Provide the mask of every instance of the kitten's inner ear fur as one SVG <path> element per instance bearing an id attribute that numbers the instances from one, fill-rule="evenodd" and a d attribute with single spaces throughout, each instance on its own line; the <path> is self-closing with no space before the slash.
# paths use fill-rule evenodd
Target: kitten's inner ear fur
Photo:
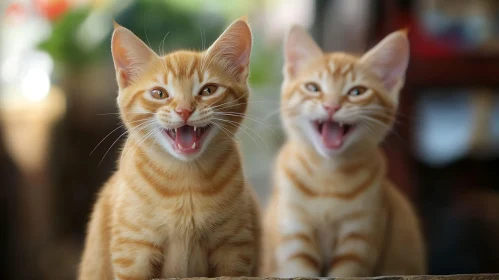
<path id="1" fill-rule="evenodd" d="M 252 45 L 252 36 L 250 28 L 245 18 L 241 18 L 232 23 L 209 48 L 206 52 L 209 61 L 210 60 L 218 61 L 224 68 L 224 69 L 234 77 L 242 81 L 246 79 L 248 75 L 250 56 Z"/>
<path id="2" fill-rule="evenodd" d="M 409 48 L 409 43 L 406 31 L 397 31 L 390 34 L 365 54 L 361 57 L 361 62 L 380 78 L 388 92 L 396 95 L 403 85 L 406 72 L 409 60 L 410 53 Z"/>
<path id="3" fill-rule="evenodd" d="M 285 60 L 284 75 L 286 80 L 294 78 L 302 71 L 304 66 L 309 62 L 323 56 L 323 52 L 306 30 L 299 26 L 295 25 L 290 30 L 285 40 Z"/>
<path id="4" fill-rule="evenodd" d="M 132 84 L 137 80 L 141 73 L 145 71 L 150 62 L 157 57 L 156 53 L 152 50 L 141 40 L 129 30 L 115 23 L 115 28 L 112 36 L 111 49 L 119 88 L 122 89 Z"/>

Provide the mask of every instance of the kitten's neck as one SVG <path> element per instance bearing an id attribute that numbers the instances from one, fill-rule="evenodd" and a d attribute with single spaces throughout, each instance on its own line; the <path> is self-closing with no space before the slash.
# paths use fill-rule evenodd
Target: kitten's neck
<path id="1" fill-rule="evenodd" d="M 339 154 L 328 157 L 326 157 L 318 153 L 316 149 L 310 145 L 307 145 L 297 141 L 290 141 L 290 145 L 294 147 L 294 150 L 296 150 L 304 156 L 308 158 L 313 162 L 316 162 L 323 166 L 328 167 L 333 170 L 344 166 L 361 163 L 366 163 L 379 162 L 381 165 L 383 161 L 383 156 L 381 152 L 379 147 L 375 146 L 365 146 L 359 145 L 359 147 L 352 147 L 343 151 Z"/>
<path id="2" fill-rule="evenodd" d="M 225 139 L 217 139 L 221 137 L 217 137 L 207 144 L 209 145 L 201 156 L 193 160 L 181 160 L 173 156 L 158 144 L 150 145 L 152 144 L 143 143 L 138 149 L 132 141 L 127 141 L 124 147 L 122 161 L 120 165 L 131 163 L 137 158 L 137 153 L 144 155 L 151 161 L 157 165 L 165 168 L 172 172 L 191 173 L 197 173 L 210 172 L 211 169 L 222 161 L 224 157 L 233 156 L 240 157 L 238 147 L 234 141 Z"/>
<path id="3" fill-rule="evenodd" d="M 386 176 L 386 164 L 383 155 L 379 149 L 368 149 L 364 150 L 360 153 L 342 153 L 338 155 L 326 158 L 318 153 L 310 146 L 291 146 L 299 144 L 290 142 L 284 149 L 281 160 L 283 160 L 282 164 L 294 166 L 293 171 L 299 173 L 302 178 L 307 178 L 309 187 L 318 193 L 327 193 L 332 191 L 339 193 L 354 193 L 358 191 L 360 185 L 368 187 L 364 183 L 359 185 L 359 180 L 366 182 L 370 182 L 369 185 L 378 185 Z M 322 182 L 337 182 L 333 184 L 325 184 Z"/>

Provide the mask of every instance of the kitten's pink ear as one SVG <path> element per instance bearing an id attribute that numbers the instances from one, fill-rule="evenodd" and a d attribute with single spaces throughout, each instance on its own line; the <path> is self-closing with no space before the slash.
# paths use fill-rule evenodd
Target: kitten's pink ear
<path id="1" fill-rule="evenodd" d="M 245 18 L 240 18 L 231 24 L 208 49 L 206 55 L 215 61 L 217 61 L 234 77 L 241 81 L 247 78 L 249 71 L 250 56 L 252 45 L 252 36 L 250 28 Z"/>
<path id="2" fill-rule="evenodd" d="M 400 90 L 403 84 L 410 56 L 409 43 L 407 36 L 407 31 L 404 30 L 391 33 L 387 36 L 379 43 L 364 55 L 361 57 L 361 63 L 365 65 L 381 78 L 386 89 L 390 92 Z"/>
<path id="3" fill-rule="evenodd" d="M 284 45 L 285 59 L 284 74 L 286 78 L 294 78 L 299 72 L 303 70 L 303 66 L 312 60 L 324 55 L 321 49 L 315 42 L 305 29 L 299 26 L 293 25 L 286 36 Z"/>
<path id="4" fill-rule="evenodd" d="M 141 73 L 146 70 L 148 65 L 153 59 L 157 58 L 157 55 L 148 46 L 129 30 L 114 22 L 114 31 L 112 36 L 111 49 L 117 76 L 118 85 L 120 89 L 126 87 L 135 82 Z"/>

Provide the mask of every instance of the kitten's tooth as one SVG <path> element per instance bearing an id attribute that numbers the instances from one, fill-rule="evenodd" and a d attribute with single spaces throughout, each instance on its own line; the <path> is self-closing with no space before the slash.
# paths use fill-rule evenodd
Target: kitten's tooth
<path id="1" fill-rule="evenodd" d="M 194 142 L 191 147 L 191 149 L 195 149 L 196 147 L 196 143 Z"/>
<path id="2" fill-rule="evenodd" d="M 196 125 L 195 127 L 194 125 L 194 131 L 198 130 L 197 129 Z"/>
<path id="3" fill-rule="evenodd" d="M 183 149 L 183 148 L 180 143 L 178 143 L 178 147 L 179 149 Z"/>
<path id="4" fill-rule="evenodd" d="M 174 129 L 175 133 L 176 135 L 177 133 L 177 128 Z"/>

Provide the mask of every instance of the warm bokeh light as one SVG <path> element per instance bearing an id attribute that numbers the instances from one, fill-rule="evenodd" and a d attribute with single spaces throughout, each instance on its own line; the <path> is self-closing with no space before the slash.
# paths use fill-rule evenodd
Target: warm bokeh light
<path id="1" fill-rule="evenodd" d="M 50 88 L 50 79 L 48 73 L 37 67 L 35 67 L 28 70 L 26 74 L 22 79 L 21 88 L 22 93 L 28 100 L 33 101 L 39 101 L 44 99 L 48 95 Z"/>

